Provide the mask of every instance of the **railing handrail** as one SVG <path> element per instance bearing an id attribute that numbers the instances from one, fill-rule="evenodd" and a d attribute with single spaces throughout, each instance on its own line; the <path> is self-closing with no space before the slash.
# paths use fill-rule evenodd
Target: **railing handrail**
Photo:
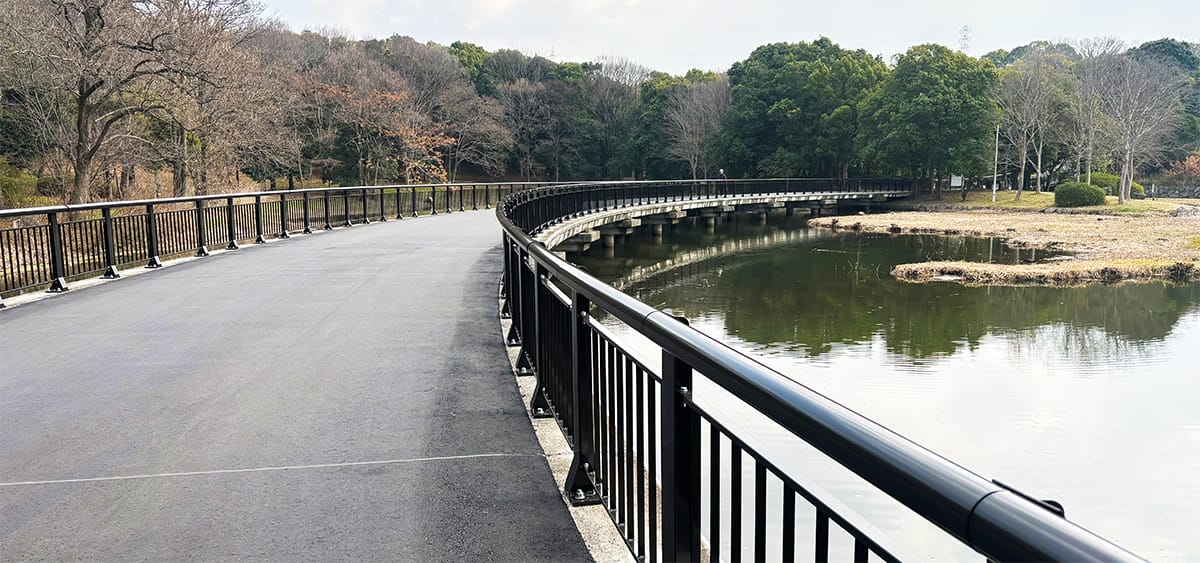
<path id="1" fill-rule="evenodd" d="M 1137 556 L 1052 512 L 1046 505 L 982 477 L 772 369 L 666 314 L 616 289 L 555 255 L 509 218 L 516 206 L 530 203 L 552 192 L 536 189 L 505 197 L 495 210 L 502 229 L 550 275 L 618 319 L 735 396 L 965 544 L 993 560 L 1048 559 L 1065 560 L 1140 560 Z M 590 183 L 565 186 L 572 189 L 605 189 L 615 183 Z"/>
<path id="2" fill-rule="evenodd" d="M 349 186 L 295 189 L 280 189 L 264 191 L 212 194 L 193 196 L 91 202 L 79 204 L 66 204 L 26 208 L 0 209 L 0 218 L 29 215 L 94 210 L 108 208 L 128 207 L 221 200 L 232 198 L 247 198 L 286 195 L 290 194 L 337 193 L 348 191 L 420 188 L 461 187 L 495 186 L 499 185 L 510 186 L 541 186 L 555 185 L 555 182 L 516 182 L 500 181 L 495 182 L 442 183 L 436 184 L 396 184 L 361 186 Z"/>

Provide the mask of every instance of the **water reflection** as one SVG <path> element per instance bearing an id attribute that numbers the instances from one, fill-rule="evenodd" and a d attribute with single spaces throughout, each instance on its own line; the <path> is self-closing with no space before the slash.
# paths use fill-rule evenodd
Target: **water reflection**
<path id="1" fill-rule="evenodd" d="M 908 284 L 888 275 L 895 264 L 930 259 L 990 260 L 1009 263 L 1062 257 L 1008 248 L 994 239 L 859 235 L 807 229 L 795 221 L 775 217 L 765 225 L 737 223 L 722 225 L 713 233 L 682 227 L 660 239 L 634 235 L 605 258 L 601 249 L 571 259 L 651 305 L 681 312 L 700 330 L 758 358 L 771 367 L 984 476 L 1011 483 L 1034 495 L 1064 502 L 1070 518 L 1150 559 L 1200 559 L 1200 549 L 1189 542 L 1194 524 L 1200 519 L 1200 410 L 1200 385 L 1195 380 L 1200 352 L 1200 284 L 1181 286 L 1157 283 L 1065 288 L 966 287 L 951 283 Z M 714 402 L 758 443 L 772 452 L 787 452 L 786 466 L 800 468 L 882 529 L 905 531 L 892 537 L 904 548 L 932 559 L 959 560 L 965 554 L 866 485 L 762 421 L 697 384 L 701 399 Z M 612 330 L 640 347 L 629 330 L 610 318 Z"/>
<path id="2" fill-rule="evenodd" d="M 881 334 L 890 352 L 918 360 L 952 353 L 963 347 L 974 348 L 986 334 L 1011 332 L 1031 335 L 1032 328 L 1060 325 L 1054 337 L 1086 358 L 1105 359 L 1138 352 L 1146 342 L 1164 338 L 1183 315 L 1200 301 L 1200 285 L 1137 284 L 1075 288 L 1014 287 L 967 287 L 952 283 L 915 284 L 898 281 L 888 273 L 897 264 L 928 260 L 989 260 L 1002 263 L 1060 258 L 1062 254 L 1011 249 L 998 240 L 956 237 L 863 235 L 802 228 L 798 223 L 777 219 L 766 226 L 734 224 L 714 233 L 682 228 L 661 245 L 634 238 L 607 259 L 590 253 L 572 259 L 600 277 L 653 306 L 674 308 L 692 319 L 720 315 L 727 333 L 749 342 L 815 357 L 829 352 L 838 343 L 861 343 Z M 1103 338 L 1085 328 L 1103 328 Z"/>

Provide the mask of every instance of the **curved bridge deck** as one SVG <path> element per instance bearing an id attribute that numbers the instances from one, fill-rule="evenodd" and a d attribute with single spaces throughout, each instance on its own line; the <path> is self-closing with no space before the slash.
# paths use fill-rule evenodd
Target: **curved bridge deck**
<path id="1" fill-rule="evenodd" d="M 496 283 L 501 273 L 500 230 L 490 210 L 351 228 L 228 253 L 0 312 L 0 559 L 174 560 L 183 559 L 423 560 L 580 560 L 588 557 L 535 438 L 508 366 L 496 316 Z"/>

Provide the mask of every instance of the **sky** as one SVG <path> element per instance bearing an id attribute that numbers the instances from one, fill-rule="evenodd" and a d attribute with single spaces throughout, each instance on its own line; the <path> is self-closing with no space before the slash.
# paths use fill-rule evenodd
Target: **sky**
<path id="1" fill-rule="evenodd" d="M 881 1 L 833 0 L 818 3 L 795 0 L 262 0 L 267 15 L 282 20 L 295 31 L 331 28 L 355 39 L 382 38 L 397 34 L 447 45 L 458 40 L 476 43 L 490 51 L 511 48 L 561 61 L 588 61 L 603 56 L 628 58 L 651 68 L 680 75 L 691 68 L 723 71 L 764 43 L 810 41 L 824 35 L 846 48 L 861 48 L 888 59 L 916 44 L 933 42 L 960 49 L 964 25 L 968 28 L 967 53 L 978 56 L 998 48 L 1009 49 L 1038 39 L 1057 40 L 1076 37 L 1115 36 L 1133 45 L 1166 36 L 1200 43 L 1200 4 L 1195 0 L 1012 0 L 1003 3 L 962 0 Z"/>

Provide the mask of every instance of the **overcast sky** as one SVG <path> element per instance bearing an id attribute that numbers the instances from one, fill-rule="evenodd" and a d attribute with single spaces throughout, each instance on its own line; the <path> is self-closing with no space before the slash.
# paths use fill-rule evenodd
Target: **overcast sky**
<path id="1" fill-rule="evenodd" d="M 1200 3 L 1195 0 L 1013 0 L 1005 2 L 980 2 L 968 0 L 922 0 L 918 2 L 845 0 L 829 0 L 818 3 L 786 0 L 263 0 L 267 14 L 284 20 L 294 31 L 332 27 L 356 39 L 409 35 L 418 40 L 448 44 L 458 39 L 479 44 L 490 51 L 508 47 L 562 61 L 586 61 L 603 55 L 628 57 L 654 69 L 680 74 L 689 69 L 724 70 L 732 63 L 746 58 L 755 47 L 770 42 L 812 40 L 824 34 L 845 48 L 862 48 L 887 59 L 917 43 L 935 42 L 958 49 L 962 26 L 969 27 L 969 53 L 977 56 L 998 48 L 1009 49 L 1033 40 L 1112 35 L 1134 44 L 1166 36 L 1200 42 Z"/>

